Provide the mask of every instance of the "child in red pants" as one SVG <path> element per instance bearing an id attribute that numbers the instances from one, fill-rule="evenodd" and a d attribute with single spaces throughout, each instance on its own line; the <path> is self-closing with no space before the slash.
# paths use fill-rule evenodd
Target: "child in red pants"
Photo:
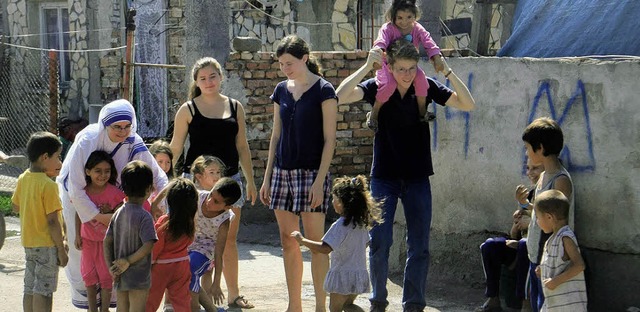
<path id="1" fill-rule="evenodd" d="M 183 178 L 178 178 L 165 188 L 154 201 L 154 205 L 161 201 L 166 196 L 170 214 L 161 216 L 155 224 L 158 240 L 155 244 L 152 252 L 151 287 L 147 301 L 146 310 L 148 312 L 157 310 L 161 302 L 166 289 L 171 303 L 175 312 L 190 312 L 190 292 L 189 287 L 191 276 L 189 259 L 187 247 L 193 242 L 195 230 L 194 218 L 197 208 L 198 192 L 195 185 L 190 180 Z"/>

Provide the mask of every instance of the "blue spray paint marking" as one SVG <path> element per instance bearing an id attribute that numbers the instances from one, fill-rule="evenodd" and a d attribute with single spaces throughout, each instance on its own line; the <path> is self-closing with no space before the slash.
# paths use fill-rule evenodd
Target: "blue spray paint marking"
<path id="1" fill-rule="evenodd" d="M 450 120 L 461 115 L 465 122 L 465 132 L 464 151 L 465 159 L 467 158 L 469 146 L 470 126 L 470 113 L 468 112 L 457 110 L 453 110 L 445 105 L 445 116 L 446 120 Z M 434 121 L 432 140 L 432 149 L 437 151 L 438 121 L 437 117 Z M 473 73 L 469 73 L 468 78 L 467 87 L 471 93 L 473 86 L 472 82 L 474 77 Z M 435 114 L 439 105 L 433 103 L 434 113 Z M 447 80 L 445 85 L 450 88 L 450 82 L 451 81 Z M 436 80 L 435 76 L 433 79 Z"/>
<path id="2" fill-rule="evenodd" d="M 581 104 L 584 114 L 584 119 L 586 127 L 586 134 L 589 162 L 585 165 L 574 164 L 571 157 L 571 150 L 565 145 L 560 155 L 560 158 L 565 166 L 569 171 L 580 172 L 594 172 L 596 164 L 593 149 L 593 144 L 592 131 L 590 126 L 590 122 L 586 91 L 582 80 L 577 80 L 576 90 L 568 100 L 559 118 L 557 116 L 554 103 L 551 97 L 550 83 L 546 81 L 541 84 L 535 97 L 528 119 L 528 125 L 534 120 L 539 104 L 540 99 L 545 92 L 549 108 L 550 117 L 558 122 L 559 125 L 562 126 L 570 110 L 579 97 L 582 99 Z M 526 164 L 526 152 L 523 148 L 523 164 Z M 523 175 L 527 172 L 523 167 Z"/>

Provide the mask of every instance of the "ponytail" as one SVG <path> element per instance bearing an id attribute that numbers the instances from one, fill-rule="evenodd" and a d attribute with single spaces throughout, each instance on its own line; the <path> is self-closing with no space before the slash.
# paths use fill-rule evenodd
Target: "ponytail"
<path id="1" fill-rule="evenodd" d="M 314 74 L 322 77 L 321 70 L 322 70 L 320 64 L 315 57 L 310 56 L 310 48 L 307 42 L 301 38 L 295 35 L 289 35 L 282 39 L 280 43 L 276 49 L 276 56 L 279 57 L 285 54 L 289 54 L 293 56 L 298 59 L 302 59 L 304 55 L 308 55 L 308 59 L 306 63 L 308 70 Z"/>

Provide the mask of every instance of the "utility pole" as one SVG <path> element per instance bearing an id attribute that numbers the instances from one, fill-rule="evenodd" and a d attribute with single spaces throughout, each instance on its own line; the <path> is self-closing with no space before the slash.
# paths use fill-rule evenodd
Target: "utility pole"
<path id="1" fill-rule="evenodd" d="M 123 79 L 122 90 L 122 97 L 128 101 L 133 104 L 133 92 L 134 72 L 133 67 L 135 51 L 135 22 L 134 18 L 136 14 L 136 9 L 130 8 L 126 15 L 126 43 L 125 58 Z"/>

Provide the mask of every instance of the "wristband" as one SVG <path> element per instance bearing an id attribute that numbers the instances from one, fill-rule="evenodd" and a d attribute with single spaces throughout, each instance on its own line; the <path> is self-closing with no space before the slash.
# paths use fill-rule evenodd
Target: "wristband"
<path id="1" fill-rule="evenodd" d="M 528 202 L 527 202 L 524 204 L 519 203 L 520 208 L 522 209 L 526 209 L 528 208 L 530 203 Z"/>
<path id="2" fill-rule="evenodd" d="M 452 69 L 450 68 L 449 67 L 449 71 L 443 76 L 448 79 L 449 75 L 452 73 Z"/>

